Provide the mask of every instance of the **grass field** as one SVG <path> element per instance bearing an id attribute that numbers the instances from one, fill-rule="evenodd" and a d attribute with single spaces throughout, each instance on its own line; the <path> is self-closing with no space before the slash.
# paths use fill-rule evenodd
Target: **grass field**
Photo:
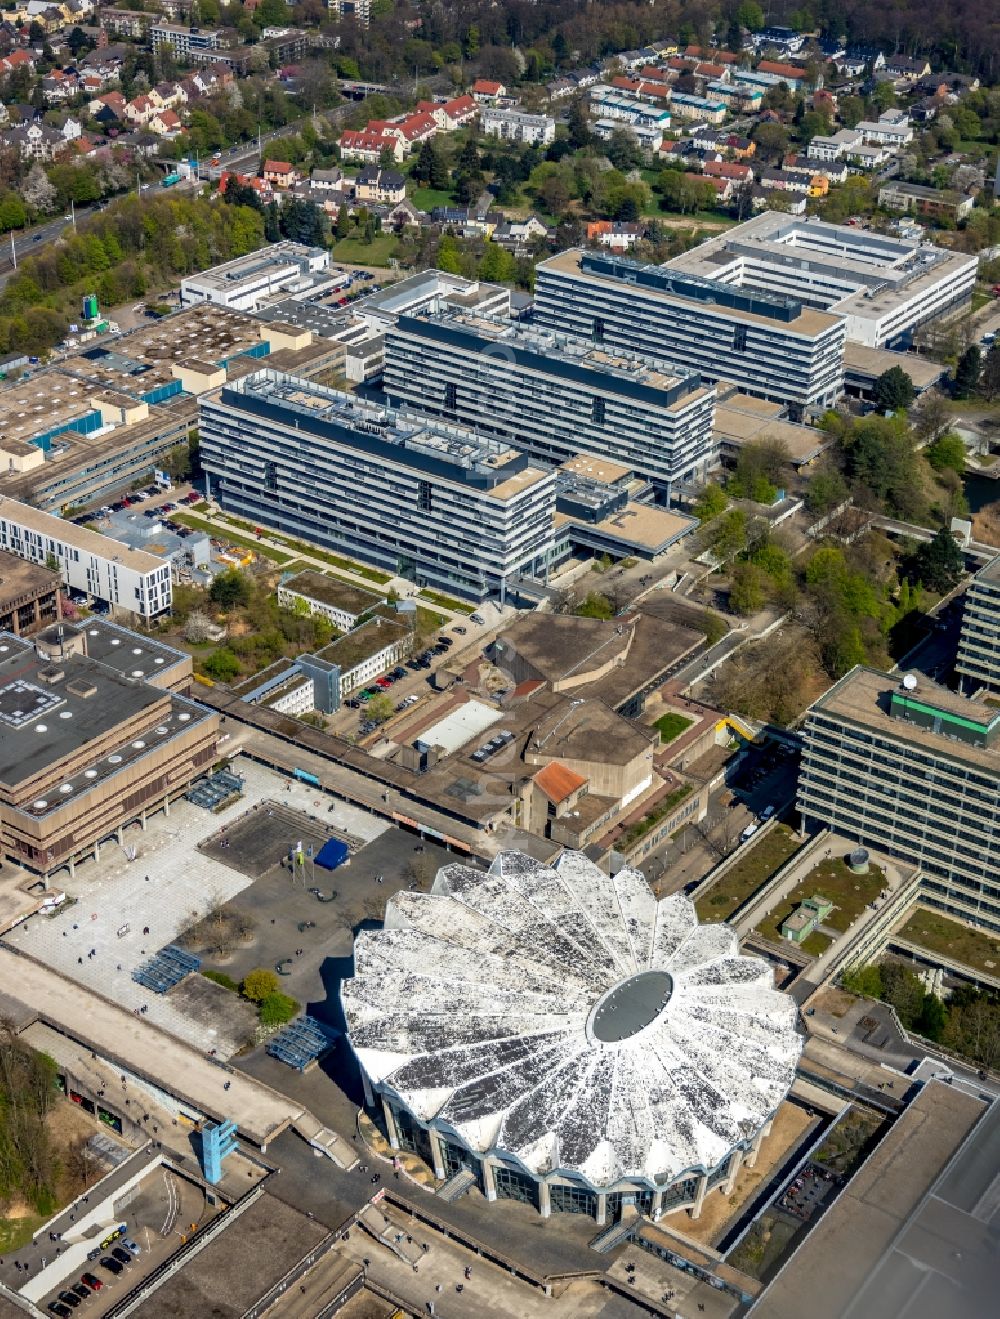
<path id="1" fill-rule="evenodd" d="M 662 743 L 666 744 L 672 741 L 692 725 L 693 720 L 674 712 L 668 712 L 654 722 L 654 727 L 659 731 Z"/>
<path id="2" fill-rule="evenodd" d="M 331 255 L 332 261 L 367 266 L 388 266 L 398 247 L 398 239 L 395 234 L 376 234 L 371 243 L 365 243 L 361 238 L 345 238 L 337 242 L 332 248 Z"/>
<path id="3" fill-rule="evenodd" d="M 420 593 L 420 598 L 447 610 L 454 612 L 470 615 L 476 610 L 476 606 L 467 602 L 448 597 L 441 593 L 428 589 L 423 589 Z"/>
<path id="4" fill-rule="evenodd" d="M 172 520 L 190 528 L 202 531 L 218 540 L 252 550 L 260 556 L 283 566 L 292 561 L 294 556 L 260 544 L 256 538 L 246 537 L 188 513 L 174 512 L 171 516 Z"/>
<path id="5" fill-rule="evenodd" d="M 409 195 L 410 201 L 419 209 L 428 213 L 435 208 L 455 205 L 452 195 L 449 191 L 434 189 L 427 187 L 416 187 Z"/>
<path id="6" fill-rule="evenodd" d="M 766 937 L 781 942 L 780 926 L 805 898 L 818 894 L 834 902 L 834 908 L 823 924 L 839 932 L 846 932 L 857 918 L 878 895 L 884 886 L 884 873 L 876 866 L 872 865 L 867 875 L 855 875 L 841 858 L 829 858 L 819 863 L 792 891 L 786 899 L 776 905 L 764 920 L 756 927 L 758 932 Z"/>
<path id="7" fill-rule="evenodd" d="M 1000 975 L 1000 941 L 986 932 L 972 929 L 956 921 L 920 906 L 913 914 L 899 932 L 899 936 L 931 952 L 936 952 L 952 960 L 995 976 Z"/>
<path id="8" fill-rule="evenodd" d="M 779 823 L 755 844 L 744 852 L 738 862 L 706 893 L 697 899 L 696 908 L 699 919 L 706 922 L 726 920 L 790 858 L 801 845 L 791 829 Z"/>

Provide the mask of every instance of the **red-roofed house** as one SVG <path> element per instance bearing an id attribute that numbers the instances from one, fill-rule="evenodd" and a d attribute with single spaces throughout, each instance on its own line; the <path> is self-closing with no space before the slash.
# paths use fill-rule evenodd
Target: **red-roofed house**
<path id="1" fill-rule="evenodd" d="M 396 163 L 401 162 L 406 154 L 406 149 L 403 142 L 399 137 L 366 130 L 344 130 L 338 143 L 342 161 L 357 161 L 363 163 L 379 164 L 384 151 Z"/>
<path id="2" fill-rule="evenodd" d="M 218 191 L 224 195 L 230 178 L 242 186 L 251 188 L 260 196 L 263 201 L 269 201 L 273 195 L 272 188 L 264 179 L 223 170 L 218 183 Z"/>
<path id="3" fill-rule="evenodd" d="M 16 49 L 0 59 L 0 75 L 5 76 L 21 68 L 34 69 L 34 61 L 32 57 L 26 50 Z"/>
<path id="4" fill-rule="evenodd" d="M 738 183 L 753 182 L 753 169 L 748 165 L 736 162 L 716 161 L 710 161 L 705 163 L 703 170 L 705 176 L 731 180 Z"/>
<path id="5" fill-rule="evenodd" d="M 707 50 L 696 45 L 691 45 L 685 49 L 683 58 L 694 61 L 709 59 L 714 63 L 721 63 L 729 65 L 739 64 L 740 56 L 732 52 L 724 50 L 711 48 Z"/>
<path id="6" fill-rule="evenodd" d="M 431 114 L 421 113 L 416 113 L 408 116 L 399 124 L 394 126 L 398 131 L 408 148 L 434 137 L 438 130 L 438 125 Z"/>
<path id="7" fill-rule="evenodd" d="M 558 761 L 552 761 L 536 773 L 533 780 L 536 787 L 540 790 L 553 806 L 558 807 L 564 806 L 569 809 L 582 789 L 587 785 L 587 779 Z"/>
<path id="8" fill-rule="evenodd" d="M 672 97 L 672 91 L 668 85 L 660 83 L 652 83 L 644 81 L 638 84 L 636 95 L 638 99 L 654 103 L 668 103 Z"/>
<path id="9" fill-rule="evenodd" d="M 171 137 L 177 135 L 182 129 L 181 120 L 174 110 L 168 108 L 157 110 L 149 120 L 148 127 L 150 131 L 161 136 Z"/>
<path id="10" fill-rule="evenodd" d="M 262 173 L 264 181 L 274 187 L 281 189 L 287 189 L 298 181 L 299 176 L 292 163 L 276 160 L 265 160 Z"/>
<path id="11" fill-rule="evenodd" d="M 716 63 L 699 63 L 695 65 L 694 72 L 696 76 L 715 81 L 727 78 L 729 72 L 728 68 L 724 65 Z"/>
<path id="12" fill-rule="evenodd" d="M 586 233 L 588 241 L 595 242 L 612 250 L 621 252 L 629 250 L 644 237 L 645 229 L 643 223 L 600 220 L 587 223 Z"/>
<path id="13" fill-rule="evenodd" d="M 666 70 L 657 66 L 647 65 L 640 70 L 639 76 L 643 81 L 652 82 L 660 82 L 665 83 L 669 82 L 669 77 Z"/>
<path id="14" fill-rule="evenodd" d="M 148 124 L 157 108 L 148 96 L 141 95 L 136 97 L 125 105 L 124 110 L 125 116 L 131 123 L 141 126 Z"/>
<path id="15" fill-rule="evenodd" d="M 790 90 L 797 90 L 805 78 L 805 71 L 800 67 L 779 62 L 766 60 L 762 60 L 757 67 L 757 72 L 777 77 L 788 85 Z"/>
<path id="16" fill-rule="evenodd" d="M 477 79 L 470 90 L 470 94 L 478 104 L 497 104 L 499 100 L 507 95 L 507 90 L 504 84 L 495 80 Z"/>
<path id="17" fill-rule="evenodd" d="M 478 113 L 478 107 L 473 97 L 468 94 L 444 102 L 443 110 L 446 116 L 446 122 L 445 127 L 451 128 L 460 126 L 474 119 Z"/>
<path id="18" fill-rule="evenodd" d="M 684 178 L 693 183 L 705 183 L 713 186 L 719 201 L 724 203 L 732 200 L 735 184 L 732 179 L 715 177 L 708 174 L 706 165 L 704 174 L 685 173 Z"/>

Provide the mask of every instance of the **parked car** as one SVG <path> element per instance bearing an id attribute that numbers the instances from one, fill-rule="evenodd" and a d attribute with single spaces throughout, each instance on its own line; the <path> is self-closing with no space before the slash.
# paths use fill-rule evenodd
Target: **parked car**
<path id="1" fill-rule="evenodd" d="M 133 1257 L 123 1246 L 117 1246 L 111 1252 L 111 1256 L 122 1264 L 128 1266 L 132 1265 Z"/>
<path id="2" fill-rule="evenodd" d="M 90 1290 L 83 1283 L 78 1283 L 69 1288 L 73 1293 L 80 1298 L 81 1301 L 89 1299 L 91 1294 Z"/>
<path id="3" fill-rule="evenodd" d="M 103 1286 L 103 1282 L 98 1276 L 91 1272 L 87 1272 L 82 1275 L 81 1281 L 93 1291 L 97 1292 L 101 1290 Z"/>
<path id="4" fill-rule="evenodd" d="M 776 814 L 776 808 L 772 803 L 765 806 L 760 815 L 760 819 L 763 823 L 769 820 Z"/>
<path id="5" fill-rule="evenodd" d="M 122 1274 L 124 1270 L 122 1265 L 117 1260 L 110 1256 L 105 1256 L 101 1261 L 101 1266 L 110 1272 L 113 1276 L 118 1276 Z"/>
<path id="6" fill-rule="evenodd" d="M 740 842 L 746 842 L 758 831 L 759 825 L 754 822 L 747 825 L 743 830 L 740 836 Z"/>
<path id="7" fill-rule="evenodd" d="M 79 1297 L 69 1290 L 64 1290 L 58 1294 L 58 1300 L 63 1304 L 73 1309 L 78 1308 L 82 1303 Z"/>
<path id="8" fill-rule="evenodd" d="M 72 1312 L 70 1308 L 58 1301 L 53 1301 L 48 1304 L 49 1311 L 60 1319 L 68 1319 Z"/>
<path id="9" fill-rule="evenodd" d="M 131 1239 L 125 1238 L 123 1242 L 124 1247 L 134 1256 L 139 1256 L 142 1252 L 138 1244 Z"/>
<path id="10" fill-rule="evenodd" d="M 462 625 L 455 625 L 453 629 L 457 634 L 462 635 L 467 635 L 467 628 Z"/>
<path id="11" fill-rule="evenodd" d="M 478 613 L 474 613 L 470 615 L 470 620 L 473 624 L 480 625 L 485 623 L 483 616 Z"/>

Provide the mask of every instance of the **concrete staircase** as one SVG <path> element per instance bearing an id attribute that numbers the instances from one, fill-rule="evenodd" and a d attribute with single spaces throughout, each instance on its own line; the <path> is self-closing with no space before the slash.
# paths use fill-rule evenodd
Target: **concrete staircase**
<path id="1" fill-rule="evenodd" d="M 470 1189 L 478 1183 L 475 1175 L 469 1168 L 461 1168 L 441 1185 L 436 1193 L 438 1197 L 449 1203 L 456 1201 Z"/>

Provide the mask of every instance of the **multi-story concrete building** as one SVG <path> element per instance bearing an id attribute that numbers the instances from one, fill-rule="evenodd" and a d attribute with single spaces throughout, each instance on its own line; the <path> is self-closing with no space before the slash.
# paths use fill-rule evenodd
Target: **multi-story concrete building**
<path id="1" fill-rule="evenodd" d="M 737 289 L 719 279 L 571 248 L 538 264 L 535 300 L 535 320 L 541 327 L 590 341 L 597 348 L 649 355 L 699 373 L 705 381 L 728 380 L 749 394 L 785 403 L 794 414 L 830 407 L 842 391 L 844 328 L 842 319 L 808 307 L 796 296 Z"/>
<path id="2" fill-rule="evenodd" d="M 329 252 L 324 249 L 284 240 L 266 248 L 187 277 L 181 281 L 181 300 L 184 305 L 199 302 L 209 302 L 239 311 L 254 310 L 264 300 L 280 293 L 299 293 L 307 291 L 320 291 L 331 284 L 327 274 L 330 265 Z"/>
<path id="3" fill-rule="evenodd" d="M 923 881 L 922 901 L 962 919 L 1000 933 L 1000 711 L 953 693 L 925 679 L 900 678 L 858 666 L 837 682 L 808 712 L 797 802 L 805 829 L 823 824 L 842 836 L 919 866 Z"/>
<path id="4" fill-rule="evenodd" d="M 552 142 L 555 136 L 555 121 L 551 116 L 530 114 L 516 110 L 509 110 L 485 106 L 480 113 L 480 126 L 484 135 L 515 143 L 544 144 Z"/>
<path id="5" fill-rule="evenodd" d="M 60 581 L 57 573 L 8 553 L 0 552 L 0 632 L 11 632 L 18 636 L 27 635 L 60 618 L 61 609 L 59 589 Z"/>
<path id="6" fill-rule="evenodd" d="M 907 348 L 917 327 L 932 319 L 956 310 L 970 301 L 977 270 L 977 257 L 949 251 L 924 242 L 900 239 L 860 228 L 832 224 L 813 217 L 798 218 L 767 210 L 747 222 L 714 237 L 667 263 L 666 270 L 714 280 L 752 295 L 762 294 L 795 298 L 803 308 L 813 308 L 843 319 L 847 339 L 873 348 Z"/>
<path id="7" fill-rule="evenodd" d="M 1000 555 L 977 573 L 966 594 L 960 640 L 955 668 L 961 676 L 963 688 L 969 693 L 983 687 L 993 691 L 1000 690 Z"/>
<path id="8" fill-rule="evenodd" d="M 878 196 L 879 205 L 892 210 L 915 213 L 930 219 L 957 221 L 966 217 L 972 209 L 976 199 L 971 195 L 950 189 L 939 189 L 892 180 L 880 185 Z"/>
<path id="9" fill-rule="evenodd" d="M 56 622 L 30 642 L 7 633 L 0 636 L 0 856 L 45 877 L 92 854 L 98 857 L 104 841 L 122 841 L 122 829 L 135 822 L 144 827 L 148 814 L 165 808 L 211 765 L 216 756 L 219 716 L 177 694 L 168 684 L 167 671 L 183 666 L 184 657 L 137 634 L 99 624 L 76 627 Z"/>
<path id="10" fill-rule="evenodd" d="M 161 22 L 151 25 L 149 30 L 152 48 L 154 55 L 164 48 L 169 48 L 176 59 L 181 62 L 188 62 L 200 58 L 204 53 L 217 50 L 221 44 L 219 31 L 205 28 L 187 27 Z"/>
<path id="11" fill-rule="evenodd" d="M 493 595 L 504 600 L 513 578 L 544 574 L 551 551 L 556 478 L 509 445 L 440 423 L 427 422 L 279 372 L 264 369 L 201 399 L 200 428 L 202 461 L 212 491 L 224 508 L 307 540 L 344 550 L 414 580 L 479 600 Z"/>
<path id="12" fill-rule="evenodd" d="M 583 450 L 617 462 L 653 483 L 660 497 L 668 501 L 672 482 L 703 479 L 717 458 L 712 436 L 715 391 L 691 371 L 677 370 L 663 360 L 615 352 L 574 337 L 452 309 L 401 318 L 387 330 L 384 389 L 390 400 L 486 432 L 551 463 L 560 464 Z"/>
<path id="13" fill-rule="evenodd" d="M 132 549 L 111 538 L 9 498 L 0 497 L 0 548 L 31 562 L 49 566 L 58 571 L 67 586 L 124 612 L 148 619 L 170 612 L 172 595 L 170 566 L 152 553 Z"/>

